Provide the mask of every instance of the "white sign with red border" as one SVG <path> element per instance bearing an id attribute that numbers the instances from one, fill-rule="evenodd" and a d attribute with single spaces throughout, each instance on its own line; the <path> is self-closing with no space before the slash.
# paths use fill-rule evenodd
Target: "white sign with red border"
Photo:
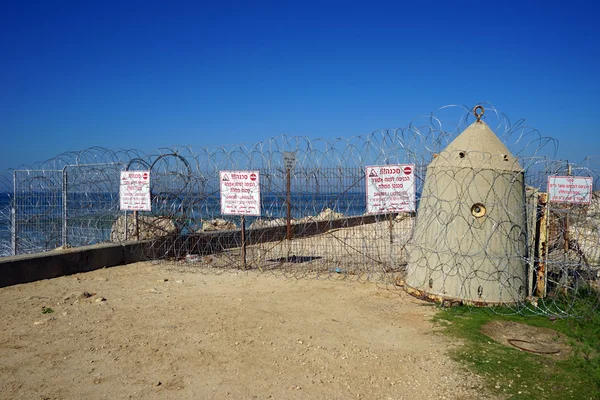
<path id="1" fill-rule="evenodd" d="M 260 198 L 259 171 L 220 171 L 220 180 L 221 214 L 226 215 L 237 215 L 260 216 Z"/>
<path id="2" fill-rule="evenodd" d="M 121 171 L 120 188 L 120 210 L 149 211 L 151 210 L 150 190 L 150 171 Z"/>
<path id="3" fill-rule="evenodd" d="M 415 180 L 414 177 L 414 165 L 383 165 L 381 166 L 366 166 L 366 173 L 367 213 L 374 214 L 393 212 L 411 212 L 416 210 Z"/>
<path id="4" fill-rule="evenodd" d="M 593 190 L 593 181 L 592 177 L 564 176 L 548 176 L 548 187 L 549 201 L 552 202 L 564 203 L 583 204 L 590 204 Z"/>

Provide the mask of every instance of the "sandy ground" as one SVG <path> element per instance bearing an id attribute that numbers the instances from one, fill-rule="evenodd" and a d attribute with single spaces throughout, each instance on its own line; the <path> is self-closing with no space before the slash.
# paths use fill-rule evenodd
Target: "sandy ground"
<path id="1" fill-rule="evenodd" d="M 256 272 L 204 272 L 174 264 L 139 263 L 0 289 L 0 308 L 3 319 L 0 329 L 0 399 L 13 399 L 358 399 L 486 399 L 480 380 L 449 359 L 448 350 L 458 344 L 438 333 L 430 320 L 436 309 L 395 289 L 372 283 L 330 279 L 296 279 Z M 52 313 L 42 313 L 44 307 L 52 309 Z"/>

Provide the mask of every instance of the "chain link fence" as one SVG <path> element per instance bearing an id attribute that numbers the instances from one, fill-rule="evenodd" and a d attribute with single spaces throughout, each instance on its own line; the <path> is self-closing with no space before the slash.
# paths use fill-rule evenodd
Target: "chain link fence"
<path id="1" fill-rule="evenodd" d="M 366 214 L 366 166 L 406 164 L 414 165 L 417 204 L 422 200 L 428 164 L 454 139 L 475 120 L 468 106 L 448 106 L 414 121 L 405 128 L 375 131 L 365 136 L 327 140 L 290 136 L 281 136 L 256 144 L 214 148 L 173 147 L 159 149 L 149 154 L 136 150 L 114 150 L 95 148 L 65 153 L 47 161 L 9 171 L 0 177 L 0 185 L 7 187 L 0 208 L 1 255 L 22 254 L 107 242 L 147 241 L 147 258 L 170 260 L 174 268 L 192 269 L 196 271 L 219 271 L 232 268 L 251 269 L 297 277 L 324 277 L 332 279 L 369 279 L 400 287 L 404 286 L 411 253 L 417 219 L 424 217 L 413 212 Z M 599 298 L 593 288 L 598 282 L 600 231 L 600 205 L 595 196 L 591 204 L 566 206 L 553 203 L 547 204 L 548 241 L 543 255 L 536 251 L 534 237 L 541 218 L 538 205 L 529 203 L 525 210 L 527 249 L 520 254 L 509 254 L 510 245 L 506 247 L 506 258 L 521 257 L 529 275 L 523 283 L 524 296 L 517 301 L 499 302 L 516 312 L 527 310 L 537 313 L 572 314 L 583 298 L 588 307 L 596 307 Z M 588 157 L 581 164 L 556 159 L 557 142 L 524 125 L 524 121 L 513 122 L 492 106 L 486 105 L 485 121 L 516 158 L 523 171 L 523 179 L 529 193 L 545 192 L 548 176 L 568 174 L 593 177 L 596 190 L 600 171 L 599 157 Z M 219 171 L 256 170 L 260 174 L 261 217 L 221 216 Z M 119 210 L 119 172 L 127 170 L 149 170 L 151 178 L 151 211 L 127 212 Z M 545 266 L 545 293 L 539 294 L 536 277 L 541 261 Z M 284 155 L 294 152 L 296 164 L 290 172 L 289 193 Z M 439 254 L 421 254 L 433 270 Z M 452 179 L 466 188 L 473 183 L 460 178 L 459 174 Z M 453 229 L 450 223 L 444 237 L 452 237 Z M 428 194 L 443 201 L 441 191 Z M 515 233 L 508 228 L 507 238 Z M 482 275 L 476 270 L 467 273 Z"/>

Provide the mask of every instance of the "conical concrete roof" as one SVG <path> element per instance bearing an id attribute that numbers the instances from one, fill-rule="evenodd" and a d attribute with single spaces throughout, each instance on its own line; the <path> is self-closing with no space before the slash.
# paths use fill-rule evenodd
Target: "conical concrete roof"
<path id="1" fill-rule="evenodd" d="M 430 163 L 429 167 L 463 167 L 492 169 L 504 171 L 513 171 L 517 172 L 523 170 L 518 161 L 488 126 L 484 121 L 476 121 L 468 127 L 458 136 Z"/>

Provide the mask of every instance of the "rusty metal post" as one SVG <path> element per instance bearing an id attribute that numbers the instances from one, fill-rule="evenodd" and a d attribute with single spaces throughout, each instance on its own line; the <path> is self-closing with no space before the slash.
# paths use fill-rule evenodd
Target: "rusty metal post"
<path id="1" fill-rule="evenodd" d="M 548 218 L 547 197 L 547 193 L 539 193 L 537 213 L 536 233 L 535 254 L 536 284 L 536 297 L 546 297 L 547 270 L 546 265 L 546 261 L 548 242 Z"/>
<path id="2" fill-rule="evenodd" d="M 246 216 L 242 215 L 241 220 L 241 230 L 242 250 L 242 254 L 243 268 L 245 269 L 247 268 L 246 251 L 246 234 L 245 217 Z"/>
<path id="3" fill-rule="evenodd" d="M 139 224 L 138 211 L 136 211 L 138 210 L 134 211 L 134 216 L 135 232 L 135 236 L 136 240 L 140 240 Z M 126 226 L 126 232 L 127 230 L 127 224 Z"/>
<path id="4" fill-rule="evenodd" d="M 389 232 L 390 244 L 393 244 L 393 214 L 390 213 L 389 216 Z"/>
<path id="5" fill-rule="evenodd" d="M 296 162 L 296 155 L 294 151 L 283 151 L 283 157 L 284 165 L 286 172 L 286 203 L 287 207 L 286 220 L 286 238 L 288 242 L 292 240 L 291 219 L 291 170 L 294 169 Z"/>
<path id="6" fill-rule="evenodd" d="M 527 207 L 528 245 L 527 243 L 528 251 L 528 285 L 527 296 L 534 296 L 536 261 L 537 249 L 536 251 L 537 241 L 538 201 L 539 192 L 536 190 L 527 195 Z"/>
<path id="7" fill-rule="evenodd" d="M 286 237 L 288 241 L 292 239 L 291 220 L 291 170 L 288 168 L 286 168 L 286 206 L 287 204 L 286 222 L 287 230 Z"/>
<path id="8" fill-rule="evenodd" d="M 123 240 L 126 241 L 128 240 L 128 212 L 126 209 L 124 212 L 124 233 Z M 119 236 L 119 240 L 121 240 L 120 234 Z"/>

